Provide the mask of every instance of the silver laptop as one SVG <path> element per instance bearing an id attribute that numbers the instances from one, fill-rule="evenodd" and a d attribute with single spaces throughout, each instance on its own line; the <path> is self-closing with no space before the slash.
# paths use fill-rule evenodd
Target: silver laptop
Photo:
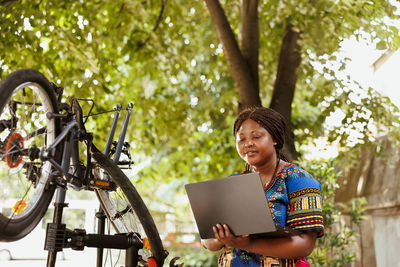
<path id="1" fill-rule="evenodd" d="M 244 235 L 251 235 L 267 237 L 283 237 L 299 233 L 295 230 L 275 224 L 272 218 L 259 173 L 250 173 L 213 180 L 190 184 L 186 184 L 185 187 L 198 229 L 201 239 L 214 238 L 212 227 L 218 223 L 228 225 L 232 233 L 237 236 Z"/>

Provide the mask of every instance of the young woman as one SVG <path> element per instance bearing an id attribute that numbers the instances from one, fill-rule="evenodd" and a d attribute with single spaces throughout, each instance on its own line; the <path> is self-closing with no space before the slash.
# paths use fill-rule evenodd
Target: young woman
<path id="1" fill-rule="evenodd" d="M 293 228 L 301 232 L 301 234 L 283 238 L 253 238 L 249 236 L 234 236 L 230 231 L 228 225 L 218 224 L 213 227 L 215 238 L 202 240 L 203 246 L 212 251 L 222 250 L 218 263 L 220 267 L 239 266 L 309 266 L 306 258 L 313 250 L 317 237 L 322 236 L 324 231 L 321 201 L 322 201 L 321 186 L 310 174 L 293 164 L 289 163 L 281 153 L 284 142 L 286 126 L 284 118 L 274 110 L 262 107 L 258 107 L 242 111 L 235 121 L 233 130 L 236 141 L 236 148 L 241 158 L 246 161 L 246 172 L 259 172 L 271 212 L 275 223 Z"/>

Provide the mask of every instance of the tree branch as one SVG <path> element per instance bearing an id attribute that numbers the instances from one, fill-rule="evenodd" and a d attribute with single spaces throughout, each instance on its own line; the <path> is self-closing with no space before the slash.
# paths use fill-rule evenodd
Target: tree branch
<path id="1" fill-rule="evenodd" d="M 242 54 L 239 47 L 234 34 L 231 28 L 227 18 L 218 0 L 205 0 L 206 4 L 220 40 L 224 48 L 224 52 L 227 58 L 233 78 L 234 79 L 238 89 L 239 99 L 239 111 L 245 107 L 254 106 L 260 106 L 261 102 L 257 88 L 256 81 L 254 81 L 251 69 Z"/>
<path id="2" fill-rule="evenodd" d="M 164 12 L 167 1 L 168 0 L 161 0 L 161 9 L 159 13 L 158 17 L 152 31 L 155 32 L 156 32 L 158 28 L 161 23 L 161 22 Z M 136 51 L 140 50 L 150 39 L 150 36 L 148 36 L 145 40 L 138 45 L 135 50 Z"/>
<path id="3" fill-rule="evenodd" d="M 168 0 L 161 0 L 161 9 L 159 15 L 153 28 L 153 32 L 156 32 L 161 22 L 164 12 L 167 1 Z"/>
<path id="4" fill-rule="evenodd" d="M 2 0 L 1 2 L 0 0 L 0 5 L 9 3 L 10 2 L 16 2 L 20 0 Z"/>

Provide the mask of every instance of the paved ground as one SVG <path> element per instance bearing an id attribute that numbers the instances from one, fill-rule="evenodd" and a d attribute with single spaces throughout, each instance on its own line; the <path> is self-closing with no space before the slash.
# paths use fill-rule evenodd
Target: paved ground
<path id="1" fill-rule="evenodd" d="M 46 267 L 46 260 L 13 260 L 9 261 L 1 261 L 0 264 L 1 267 Z M 94 267 L 97 265 L 96 264 L 95 260 L 58 260 L 56 263 L 56 267 Z M 122 264 L 118 264 L 117 267 L 124 265 Z M 106 264 L 106 266 L 111 266 L 111 264 Z"/>
<path id="2" fill-rule="evenodd" d="M 46 261 L 44 260 L 13 260 L 11 261 L 6 261 L 0 262 L 1 267 L 46 267 Z M 89 266 L 96 266 L 94 265 L 88 265 L 81 262 L 79 262 L 66 260 L 64 261 L 57 261 L 56 263 L 56 267 L 67 267 L 76 266 L 76 267 L 80 266 L 84 267 Z"/>
<path id="3" fill-rule="evenodd" d="M 91 249 L 86 249 L 83 251 L 79 251 L 65 250 L 65 254 L 67 258 L 66 260 L 56 260 L 56 267 L 96 267 L 96 251 Z M 37 259 L 33 260 L 27 259 L 21 260 L 0 261 L 0 266 L 3 267 L 46 267 L 46 263 L 47 263 L 46 259 Z M 113 263 L 112 265 L 109 259 L 104 263 L 103 261 L 103 266 L 110 267 L 114 266 L 119 267 L 124 264 L 115 264 L 116 259 L 117 261 L 118 255 L 113 255 Z"/>

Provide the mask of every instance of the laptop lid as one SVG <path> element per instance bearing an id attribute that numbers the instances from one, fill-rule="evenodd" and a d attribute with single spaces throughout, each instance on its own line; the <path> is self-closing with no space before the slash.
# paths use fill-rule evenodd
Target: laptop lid
<path id="1" fill-rule="evenodd" d="M 232 233 L 237 236 L 250 234 L 255 235 L 260 234 L 267 237 L 269 232 L 271 236 L 284 236 L 290 234 L 284 230 L 282 234 L 278 232 L 271 215 L 259 173 L 250 173 L 223 178 L 185 185 L 185 187 L 200 235 L 201 239 L 214 238 L 212 227 L 218 223 L 227 224 L 230 228 Z"/>

